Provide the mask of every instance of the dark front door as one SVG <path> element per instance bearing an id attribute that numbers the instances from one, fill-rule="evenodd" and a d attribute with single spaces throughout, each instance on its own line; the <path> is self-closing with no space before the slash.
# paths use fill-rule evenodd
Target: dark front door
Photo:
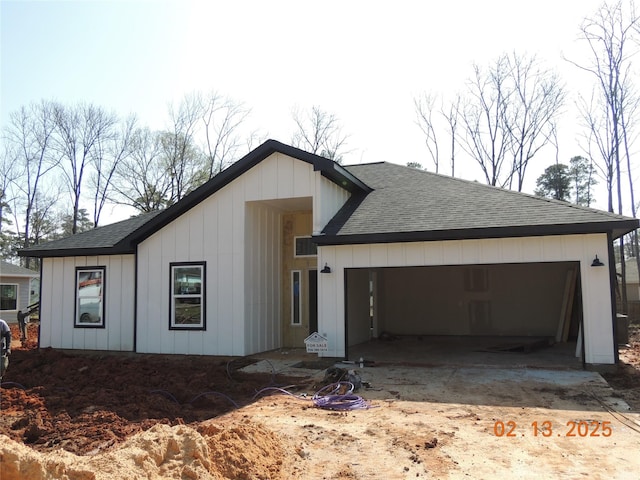
<path id="1" fill-rule="evenodd" d="M 317 287 L 317 270 L 309 270 L 308 286 L 309 318 L 309 332 L 310 334 L 318 331 L 318 320 Z"/>

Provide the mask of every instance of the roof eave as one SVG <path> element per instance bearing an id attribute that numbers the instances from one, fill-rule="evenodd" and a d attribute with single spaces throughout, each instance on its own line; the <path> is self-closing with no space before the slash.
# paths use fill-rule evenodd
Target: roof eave
<path id="1" fill-rule="evenodd" d="M 0 272 L 0 278 L 35 278 L 39 277 L 39 275 L 36 271 L 32 274 L 12 274 L 10 273 L 8 274 Z"/>
<path id="2" fill-rule="evenodd" d="M 322 175 L 341 187 L 347 190 L 351 193 L 357 193 L 361 192 L 366 193 L 371 192 L 373 189 L 368 186 L 340 165 L 334 162 L 329 160 L 330 163 L 318 162 L 314 163 L 314 171 L 321 171 L 321 175 Z M 319 157 L 326 161 L 326 159 Z"/>
<path id="3" fill-rule="evenodd" d="M 107 246 L 102 247 L 80 248 L 54 249 L 39 249 L 19 250 L 18 255 L 22 257 L 40 258 L 57 257 L 87 256 L 110 255 L 116 255 L 131 254 L 135 253 L 135 248 L 131 246 L 124 247 L 118 246 L 113 247 Z"/>
<path id="4" fill-rule="evenodd" d="M 393 243 L 476 239 L 507 238 L 539 236 L 604 233 L 612 232 L 614 240 L 615 239 L 638 228 L 639 222 L 636 218 L 614 222 L 599 222 L 575 224 L 541 225 L 468 229 L 423 231 L 377 233 L 371 234 L 333 235 L 317 235 L 312 238 L 319 246 L 328 245 L 345 245 L 379 243 Z"/>

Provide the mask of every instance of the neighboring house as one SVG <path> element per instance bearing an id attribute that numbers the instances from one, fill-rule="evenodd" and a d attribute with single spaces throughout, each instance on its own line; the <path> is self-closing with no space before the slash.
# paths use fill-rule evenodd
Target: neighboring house
<path id="1" fill-rule="evenodd" d="M 629 323 L 637 323 L 640 319 L 640 283 L 637 264 L 635 257 L 630 257 L 625 260 L 626 267 L 625 271 L 627 300 L 626 311 L 622 303 L 622 299 L 619 290 L 617 293 L 618 307 L 618 311 L 624 313 Z M 618 289 L 622 289 L 622 274 L 621 263 L 617 263 L 616 268 L 618 284 Z M 624 332 L 627 331 L 626 335 L 618 336 L 622 343 L 628 343 L 628 327 L 618 325 L 619 329 Z"/>
<path id="2" fill-rule="evenodd" d="M 627 300 L 630 302 L 640 302 L 640 283 L 637 264 L 635 257 L 625 258 L 625 270 L 626 282 Z M 620 286 L 622 281 L 621 276 L 622 271 L 620 261 L 616 265 L 616 269 Z"/>
<path id="3" fill-rule="evenodd" d="M 41 257 L 41 347 L 162 353 L 241 356 L 284 347 L 304 347 L 304 339 L 315 330 L 328 340 L 327 357 L 346 357 L 349 348 L 386 332 L 402 335 L 517 336 L 567 338 L 568 327 L 581 335 L 580 349 L 587 364 L 610 364 L 618 361 L 614 337 L 614 276 L 612 240 L 639 227 L 636 219 L 386 163 L 348 166 L 269 140 L 171 207 L 22 251 L 22 255 Z M 592 266 L 595 255 L 605 266 Z"/>
<path id="4" fill-rule="evenodd" d="M 8 322 L 17 322 L 17 314 L 18 310 L 26 311 L 28 306 L 33 302 L 33 298 L 38 298 L 32 295 L 33 282 L 39 278 L 39 273 L 4 261 L 0 261 L 0 317 Z"/>

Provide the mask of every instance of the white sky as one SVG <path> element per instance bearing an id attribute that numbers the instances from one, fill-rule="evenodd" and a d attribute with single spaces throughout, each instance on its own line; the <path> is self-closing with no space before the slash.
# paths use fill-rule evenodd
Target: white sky
<path id="1" fill-rule="evenodd" d="M 576 42 L 579 24 L 599 7 L 601 0 L 541 0 L 526 2 L 517 0 L 359 1 L 173 1 L 167 0 L 99 1 L 1 1 L 0 123 L 5 126 L 10 111 L 44 98 L 71 104 L 80 101 L 92 102 L 123 115 L 137 113 L 142 123 L 154 128 L 162 128 L 166 119 L 167 103 L 195 90 L 214 90 L 243 102 L 253 110 L 247 125 L 269 137 L 289 144 L 293 130 L 291 111 L 295 105 L 308 110 L 313 104 L 338 116 L 349 138 L 350 153 L 344 163 L 387 161 L 403 164 L 414 160 L 433 170 L 421 134 L 415 123 L 413 99 L 422 92 L 452 93 L 464 89 L 464 82 L 470 75 L 472 61 L 484 65 L 503 52 L 534 53 L 550 67 L 557 68 L 572 95 L 578 91 L 589 93 L 591 78 L 562 59 L 562 54 L 582 61 L 586 46 Z M 561 129 L 560 161 L 567 163 L 572 156 L 582 154 L 576 139 L 576 116 L 571 97 Z M 532 192 L 537 176 L 555 160 L 555 152 L 550 148 L 537 159 L 538 165 L 530 171 L 526 190 Z M 457 166 L 457 176 L 484 181 L 475 165 Z M 605 208 L 604 197 L 595 206 Z"/>

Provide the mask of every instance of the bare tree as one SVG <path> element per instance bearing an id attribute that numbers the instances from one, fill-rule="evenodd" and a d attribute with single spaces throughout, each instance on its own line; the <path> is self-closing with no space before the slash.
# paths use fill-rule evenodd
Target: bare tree
<path id="1" fill-rule="evenodd" d="M 513 88 L 513 93 L 507 109 L 508 113 L 506 126 L 512 138 L 510 143 L 513 159 L 512 163 L 514 175 L 517 179 L 517 190 L 522 191 L 526 172 L 529 162 L 539 150 L 549 143 L 549 138 L 554 127 L 554 121 L 565 102 L 566 93 L 556 72 L 542 68 L 535 56 L 529 57 L 512 54 L 508 58 L 510 76 Z"/>
<path id="2" fill-rule="evenodd" d="M 17 155 L 14 146 L 5 141 L 1 146 L 2 150 L 0 153 L 0 257 L 7 259 L 15 257 L 16 243 L 17 233 L 6 228 L 14 224 L 10 218 L 12 214 L 11 205 L 14 199 L 10 188 L 17 178 L 16 172 L 17 160 Z"/>
<path id="3" fill-rule="evenodd" d="M 577 105 L 582 125 L 585 131 L 582 135 L 583 139 L 583 148 L 588 158 L 600 159 L 593 164 L 605 181 L 607 192 L 607 203 L 609 212 L 613 212 L 613 193 L 615 165 L 613 151 L 611 147 L 613 140 L 613 135 L 611 124 L 608 120 L 607 107 L 600 97 L 593 92 L 589 102 L 580 97 Z"/>
<path id="4" fill-rule="evenodd" d="M 77 224 L 85 179 L 85 175 L 90 167 L 92 160 L 99 155 L 98 150 L 101 142 L 112 139 L 117 118 L 115 114 L 107 112 L 100 107 L 90 104 L 81 104 L 71 107 L 60 104 L 55 104 L 53 113 L 56 128 L 55 143 L 55 148 L 61 157 L 61 169 L 71 198 L 73 219 L 72 234 L 77 233 Z"/>
<path id="5" fill-rule="evenodd" d="M 621 178 L 621 155 L 626 154 L 621 152 L 624 142 L 629 140 L 629 135 L 622 132 L 629 125 L 630 115 L 625 115 L 625 111 L 636 109 L 630 106 L 632 83 L 631 59 L 637 52 L 637 43 L 634 38 L 640 26 L 640 17 L 636 16 L 634 4 L 630 1 L 628 10 L 622 0 L 613 4 L 604 3 L 592 17 L 586 19 L 580 27 L 580 37 L 588 46 L 591 56 L 591 63 L 583 65 L 570 60 L 572 64 L 591 75 L 595 81 L 600 103 L 606 109 L 603 118 L 610 140 L 606 146 L 603 142 L 602 160 L 613 180 L 607 182 L 607 187 L 612 190 L 615 184 L 618 209 L 618 213 L 623 214 L 623 196 Z M 624 256 L 624 238 L 620 237 L 621 270 L 622 278 L 621 298 L 624 312 L 627 308 L 626 285 L 626 264 Z M 613 193 L 609 191 L 609 210 L 614 212 Z M 630 149 L 624 148 L 627 155 Z M 640 258 L 637 265 L 640 269 Z"/>
<path id="6" fill-rule="evenodd" d="M 115 203 L 131 206 L 135 208 L 140 212 L 150 212 L 164 208 L 170 204 L 171 190 L 171 180 L 167 166 L 164 162 L 162 155 L 161 136 L 160 132 L 152 132 L 147 128 L 135 130 L 132 136 L 129 155 L 122 159 L 117 165 L 113 180 L 113 189 L 114 193 L 109 199 Z"/>
<path id="7" fill-rule="evenodd" d="M 292 144 L 296 147 L 314 154 L 320 155 L 340 163 L 342 160 L 343 155 L 347 153 L 344 149 L 348 138 L 343 132 L 338 118 L 334 115 L 322 110 L 317 106 L 313 106 L 311 110 L 305 113 L 302 112 L 298 109 L 294 109 L 292 113 L 296 128 L 292 138 Z"/>
<path id="8" fill-rule="evenodd" d="M 165 130 L 153 133 L 148 129 L 140 129 L 131 135 L 130 148 L 114 172 L 114 193 L 111 198 L 113 202 L 129 205 L 142 212 L 146 212 L 164 208 L 178 201 L 191 191 L 210 179 L 236 160 L 239 151 L 246 143 L 240 139 L 239 130 L 250 112 L 242 105 L 213 91 L 205 95 L 195 92 L 185 95 L 177 105 L 168 105 L 169 122 Z"/>
<path id="9" fill-rule="evenodd" d="M 17 232 L 22 239 L 22 248 L 30 247 L 31 231 L 31 224 L 44 178 L 59 164 L 59 158 L 52 149 L 55 128 L 54 115 L 54 105 L 50 102 L 42 101 L 30 105 L 10 114 L 10 122 L 5 131 L 5 141 L 9 143 L 14 153 L 13 159 L 15 160 L 14 180 L 11 187 L 14 192 L 12 196 L 13 210 Z M 28 257 L 24 259 L 25 267 L 30 268 L 32 260 Z"/>
<path id="10" fill-rule="evenodd" d="M 121 123 L 119 131 L 114 129 L 112 133 L 98 138 L 90 157 L 93 170 L 90 177 L 90 184 L 93 196 L 93 228 L 97 228 L 102 210 L 110 197 L 114 177 L 120 163 L 130 155 L 134 132 L 137 122 L 135 115 L 131 115 Z M 84 218 L 78 218 L 79 223 Z M 78 211 L 79 216 L 83 212 Z"/>
<path id="11" fill-rule="evenodd" d="M 436 112 L 436 102 L 438 98 L 435 94 L 425 94 L 414 99 L 414 107 L 416 114 L 416 122 L 424 135 L 425 144 L 435 168 L 435 173 L 439 173 L 440 169 L 440 158 L 441 156 L 440 141 L 442 137 L 441 129 L 445 129 L 445 135 L 448 135 L 449 157 L 449 165 L 451 172 L 451 176 L 455 176 L 455 167 L 458 121 L 460 117 L 459 109 L 460 111 L 461 96 L 457 94 L 452 101 L 446 104 L 446 109 L 444 99 L 440 103 L 440 107 Z"/>
<path id="12" fill-rule="evenodd" d="M 595 95 L 602 107 L 606 109 L 601 121 L 605 122 L 610 136 L 608 144 L 603 144 L 605 166 L 610 161 L 611 167 L 607 166 L 613 173 L 617 187 L 618 207 L 622 208 L 620 175 L 621 115 L 624 108 L 625 86 L 629 85 L 630 59 L 635 52 L 629 52 L 628 42 L 638 26 L 638 18 L 632 10 L 628 18 L 622 0 L 612 5 L 604 3 L 592 18 L 587 18 L 580 27 L 580 36 L 588 45 L 591 56 L 591 64 L 584 65 L 568 60 L 574 65 L 593 76 L 596 83 Z M 610 195 L 609 211 L 613 211 L 612 193 Z M 607 185 L 614 188 L 614 181 Z"/>
<path id="13" fill-rule="evenodd" d="M 629 85 L 623 89 L 623 105 L 625 106 L 621 111 L 621 119 L 622 142 L 626 161 L 630 198 L 631 212 L 633 217 L 637 218 L 638 211 L 636 202 L 630 150 L 632 145 L 637 138 L 637 132 L 633 128 L 638 120 L 638 115 L 640 104 L 640 98 L 637 93 L 636 89 Z M 633 256 L 636 260 L 636 266 L 640 272 L 640 240 L 636 229 L 631 236 L 631 247 Z"/>
<path id="14" fill-rule="evenodd" d="M 196 136 L 204 110 L 201 96 L 197 94 L 191 94 L 184 97 L 177 108 L 169 104 L 170 127 L 165 131 L 161 132 L 160 139 L 160 144 L 162 148 L 162 157 L 171 180 L 170 204 L 178 201 L 185 195 L 208 179 L 204 156 L 196 145 Z"/>
<path id="15" fill-rule="evenodd" d="M 216 175 L 236 160 L 237 152 L 242 144 L 238 130 L 251 112 L 241 104 L 212 91 L 206 97 L 201 97 L 202 115 L 202 121 L 204 126 L 205 150 L 208 166 L 208 180 Z"/>
<path id="16" fill-rule="evenodd" d="M 425 94 L 413 100 L 417 118 L 416 122 L 420 129 L 424 135 L 425 144 L 435 168 L 435 173 L 439 173 L 439 149 L 435 123 L 433 115 L 437 98 L 434 94 Z"/>
<path id="17" fill-rule="evenodd" d="M 502 55 L 486 70 L 474 64 L 474 77 L 468 81 L 468 96 L 461 110 L 461 118 L 465 134 L 459 138 L 459 143 L 462 149 L 478 163 L 484 173 L 486 182 L 490 185 L 503 187 L 509 184 L 513 175 L 513 171 L 507 163 L 507 157 L 513 138 L 509 131 L 508 107 L 513 95 L 513 89 L 509 82 L 511 66 L 506 55 Z"/>
<path id="18" fill-rule="evenodd" d="M 555 162 L 556 164 L 560 163 L 559 158 L 560 151 L 557 124 L 556 120 L 550 123 L 549 133 L 549 137 L 548 135 L 549 142 L 553 147 L 555 151 Z"/>
<path id="19" fill-rule="evenodd" d="M 553 127 L 565 100 L 566 94 L 558 76 L 554 71 L 544 68 L 535 56 L 524 56 L 513 54 L 503 54 L 487 66 L 473 65 L 474 74 L 467 82 L 467 91 L 465 96 L 457 95 L 446 107 L 442 105 L 439 112 L 446 122 L 450 144 L 451 175 L 455 176 L 456 147 L 460 147 L 462 151 L 478 163 L 488 184 L 495 186 L 522 189 L 529 163 L 539 151 L 553 140 Z M 437 97 L 431 93 L 414 99 L 417 122 L 424 135 L 426 145 L 437 172 L 440 168 L 441 146 L 438 122 L 435 114 Z"/>
<path id="20" fill-rule="evenodd" d="M 10 195 L 10 191 L 11 185 L 17 180 L 17 164 L 18 156 L 14 146 L 7 142 L 3 142 L 2 146 L 2 151 L 0 154 L 0 235 L 4 234 L 4 224 L 9 222 L 7 217 L 10 213 L 10 204 L 13 199 Z"/>
<path id="21" fill-rule="evenodd" d="M 474 64 L 474 77 L 468 81 L 468 95 L 459 110 L 464 128 L 464 135 L 457 138 L 461 148 L 479 164 L 489 185 L 512 188 L 514 183 L 518 191 L 522 190 L 529 163 L 538 152 L 550 142 L 554 120 L 559 114 L 564 102 L 566 94 L 557 74 L 551 70 L 543 68 L 535 56 L 523 56 L 514 53 L 501 55 L 486 69 Z"/>
<path id="22" fill-rule="evenodd" d="M 38 245 L 60 237 L 58 233 L 58 223 L 56 219 L 55 207 L 59 201 L 60 190 L 50 189 L 52 195 L 47 195 L 39 193 L 35 198 L 30 220 L 30 229 L 29 236 L 26 238 L 26 232 L 18 232 L 18 236 L 23 239 L 24 242 L 30 245 Z M 40 258 L 32 258 L 24 264 L 28 268 L 37 269 L 40 264 Z"/>
<path id="23" fill-rule="evenodd" d="M 268 137 L 264 132 L 260 132 L 256 130 L 252 131 L 245 137 L 243 145 L 244 145 L 244 151 L 248 153 L 255 149 L 257 145 L 264 143 L 268 138 Z"/>
<path id="24" fill-rule="evenodd" d="M 29 242 L 32 245 L 38 245 L 45 242 L 59 237 L 57 232 L 58 228 L 58 223 L 56 220 L 56 215 L 55 208 L 59 200 L 58 192 L 53 191 L 53 195 L 48 195 L 38 194 L 35 200 L 31 219 L 32 225 Z"/>
<path id="25" fill-rule="evenodd" d="M 451 176 L 455 177 L 455 162 L 457 138 L 457 133 L 458 121 L 460 117 L 460 109 L 461 97 L 458 93 L 449 105 L 448 110 L 441 110 L 441 113 L 444 117 L 447 123 L 450 143 L 450 158 Z"/>

